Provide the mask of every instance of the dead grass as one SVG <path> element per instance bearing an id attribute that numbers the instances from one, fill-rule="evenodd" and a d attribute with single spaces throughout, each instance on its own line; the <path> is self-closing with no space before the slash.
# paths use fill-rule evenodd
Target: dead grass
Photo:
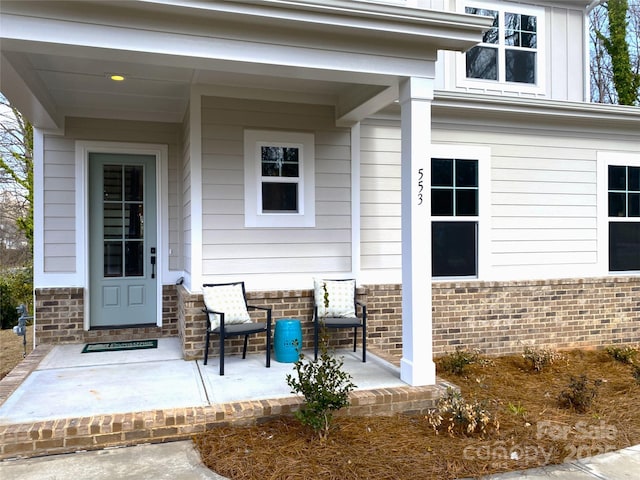
<path id="1" fill-rule="evenodd" d="M 4 378 L 15 366 L 23 360 L 24 349 L 23 342 L 23 337 L 16 335 L 12 329 L 6 329 L 4 330 L 0 330 L 0 379 Z M 33 326 L 27 326 L 27 354 L 31 352 L 33 344 L 32 330 Z"/>
<path id="2" fill-rule="evenodd" d="M 348 480 L 363 479 L 453 479 L 528 468 L 578 459 L 640 443 L 640 416 L 638 410 L 640 387 L 631 374 L 632 366 L 616 362 L 603 351 L 577 351 L 567 352 L 565 359 L 535 373 L 521 356 L 498 357 L 487 365 L 471 365 L 465 377 L 447 376 L 449 380 L 459 385 L 466 400 L 485 400 L 490 409 L 498 415 L 501 428 L 485 437 L 451 437 L 445 434 L 436 435 L 421 415 L 400 415 L 389 417 L 340 417 L 329 439 L 323 442 L 313 438 L 309 431 L 292 418 L 285 418 L 254 426 L 227 426 L 215 428 L 193 438 L 204 461 L 214 471 L 233 480 L 302 479 L 316 478 Z M 581 414 L 558 407 L 558 395 L 569 386 L 570 377 L 585 373 L 592 380 L 603 380 L 598 396 L 588 413 Z"/>

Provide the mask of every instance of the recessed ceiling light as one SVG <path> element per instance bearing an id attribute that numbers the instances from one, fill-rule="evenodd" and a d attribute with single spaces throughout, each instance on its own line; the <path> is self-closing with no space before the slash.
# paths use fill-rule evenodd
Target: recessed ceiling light
<path id="1" fill-rule="evenodd" d="M 119 74 L 109 74 L 109 78 L 114 81 L 120 82 L 125 80 L 125 78 L 123 75 Z"/>

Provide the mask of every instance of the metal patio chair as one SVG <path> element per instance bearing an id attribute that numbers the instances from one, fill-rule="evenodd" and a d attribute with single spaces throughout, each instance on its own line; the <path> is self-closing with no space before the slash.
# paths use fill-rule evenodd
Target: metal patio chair
<path id="1" fill-rule="evenodd" d="M 317 359 L 320 336 L 323 330 L 348 328 L 352 328 L 354 337 L 353 351 L 356 351 L 358 329 L 362 328 L 362 362 L 366 362 L 366 328 L 367 312 L 366 305 L 356 300 L 356 283 L 355 279 L 339 280 L 332 280 L 314 279 L 314 358 Z M 358 307 L 360 307 L 360 315 L 358 315 Z"/>
<path id="2" fill-rule="evenodd" d="M 270 368 L 271 334 L 272 315 L 270 307 L 255 306 L 247 304 L 244 282 L 235 282 L 222 284 L 203 284 L 203 298 L 205 306 L 203 310 L 207 315 L 207 325 L 204 358 L 204 366 L 208 361 L 209 347 L 211 334 L 218 335 L 220 348 L 220 375 L 224 375 L 224 349 L 225 339 L 232 337 L 244 336 L 244 342 L 242 359 L 245 359 L 249 335 L 266 332 L 266 367 Z M 266 322 L 255 322 L 251 319 L 248 310 L 260 310 L 266 312 Z"/>

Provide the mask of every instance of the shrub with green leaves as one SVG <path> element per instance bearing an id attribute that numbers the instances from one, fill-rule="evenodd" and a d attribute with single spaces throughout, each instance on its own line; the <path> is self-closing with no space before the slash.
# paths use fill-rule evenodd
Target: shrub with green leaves
<path id="1" fill-rule="evenodd" d="M 496 417 L 487 408 L 484 402 L 475 401 L 472 403 L 467 403 L 460 392 L 449 387 L 445 396 L 438 400 L 436 409 L 429 411 L 426 418 L 437 434 L 441 431 L 445 430 L 450 436 L 461 435 L 466 435 L 468 436 L 476 434 L 483 436 L 487 433 L 489 427 L 493 425 L 496 431 L 499 429 L 499 423 Z"/>
<path id="2" fill-rule="evenodd" d="M 601 380 L 590 381 L 586 375 L 584 374 L 576 377 L 571 376 L 567 389 L 561 392 L 558 398 L 561 407 L 573 409 L 577 412 L 582 413 L 588 411 L 598 394 L 598 389 L 602 382 Z"/>
<path id="3" fill-rule="evenodd" d="M 638 351 L 637 349 L 630 346 L 616 346 L 612 345 L 606 347 L 605 350 L 613 359 L 619 362 L 627 364 L 632 364 L 636 355 L 637 355 Z"/>
<path id="4" fill-rule="evenodd" d="M 328 352 L 326 330 L 323 325 L 320 334 L 320 348 L 321 354 L 317 360 L 306 360 L 304 354 L 300 353 L 294 367 L 297 374 L 297 378 L 290 374 L 286 376 L 287 383 L 292 389 L 292 393 L 302 394 L 305 402 L 295 414 L 296 418 L 305 425 L 309 426 L 319 435 L 320 439 L 326 439 L 330 431 L 334 412 L 349 405 L 349 393 L 357 387 L 352 381 L 351 375 L 343 370 L 343 360 L 335 357 Z M 324 294 L 323 299 L 325 308 L 329 308 L 329 294 L 325 282 L 323 286 Z"/>
<path id="5" fill-rule="evenodd" d="M 309 426 L 319 435 L 320 439 L 325 439 L 330 432 L 334 412 L 349 405 L 349 393 L 357 387 L 352 382 L 352 376 L 343 370 L 343 360 L 330 354 L 324 339 L 321 343 L 321 354 L 317 360 L 307 360 L 304 354 L 300 354 L 299 359 L 295 363 L 294 368 L 297 374 L 297 378 L 290 374 L 286 376 L 287 383 L 292 389 L 292 393 L 302 394 L 305 402 L 295 414 L 296 418 L 305 425 Z"/>
<path id="6" fill-rule="evenodd" d="M 542 348 L 531 346 L 526 346 L 522 355 L 524 359 L 530 363 L 533 370 L 540 373 L 545 367 L 549 366 L 563 358 L 563 355 L 550 349 Z"/>
<path id="7" fill-rule="evenodd" d="M 632 374 L 637 383 L 640 384 L 640 366 L 636 365 L 633 366 Z"/>
<path id="8" fill-rule="evenodd" d="M 453 352 L 449 352 L 439 359 L 438 363 L 442 371 L 460 376 L 465 373 L 468 366 L 479 361 L 480 357 L 480 353 L 474 350 L 474 351 L 464 348 L 459 347 Z"/>
<path id="9" fill-rule="evenodd" d="M 18 268 L 0 272 L 0 325 L 2 329 L 8 329 L 18 324 L 18 316 L 16 309 L 20 304 L 24 304 L 28 306 L 32 304 L 33 294 L 33 277 L 31 268 Z"/>

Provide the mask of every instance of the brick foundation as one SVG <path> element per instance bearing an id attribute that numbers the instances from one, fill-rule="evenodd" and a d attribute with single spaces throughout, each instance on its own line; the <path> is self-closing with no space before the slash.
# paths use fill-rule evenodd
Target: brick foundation
<path id="1" fill-rule="evenodd" d="M 460 346 L 479 349 L 489 355 L 520 353 L 525 343 L 557 348 L 596 347 L 617 343 L 632 344 L 640 342 L 640 277 L 607 277 L 598 278 L 508 282 L 437 282 L 433 284 L 433 348 L 436 356 Z M 163 286 L 163 327 L 83 331 L 84 301 L 83 288 L 36 289 L 36 305 L 37 313 L 36 334 L 39 344 L 75 343 L 179 336 L 182 342 L 184 358 L 189 360 L 203 357 L 206 321 L 202 308 L 202 295 L 189 293 L 184 286 Z M 402 354 L 402 294 L 400 284 L 360 286 L 358 290 L 359 299 L 368 304 L 368 345 L 389 358 L 400 358 Z M 274 321 L 280 318 L 297 318 L 302 322 L 304 349 L 313 346 L 312 290 L 292 290 L 268 292 L 246 292 L 250 304 L 271 307 Z M 331 331 L 330 346 L 348 346 L 352 341 L 351 330 Z M 252 335 L 249 342 L 248 352 L 259 352 L 264 350 L 264 337 Z M 242 338 L 228 340 L 226 349 L 229 355 L 241 353 Z M 210 356 L 218 356 L 218 345 L 212 340 Z M 257 320 L 262 313 L 250 312 Z"/>
<path id="2" fill-rule="evenodd" d="M 597 278 L 507 282 L 435 282 L 432 287 L 433 303 L 433 343 L 434 355 L 440 355 L 460 347 L 478 349 L 489 355 L 521 353 L 525 344 L 562 349 L 600 347 L 612 344 L 636 344 L 640 342 L 640 279 L 635 277 L 608 277 Z M 366 287 L 369 318 L 368 342 L 381 351 L 396 357 L 402 356 L 401 285 L 370 285 Z"/>
<path id="3" fill-rule="evenodd" d="M 166 337 L 174 337 L 178 335 L 178 299 L 176 286 L 167 285 L 163 287 L 163 327 L 141 327 L 137 328 L 84 330 L 84 288 L 48 288 L 35 290 L 35 308 L 36 314 L 35 333 L 37 344 L 54 344 L 119 341 Z"/>
<path id="4" fill-rule="evenodd" d="M 289 291 L 257 292 L 247 292 L 247 302 L 251 305 L 272 307 L 273 329 L 277 319 L 288 318 L 300 319 L 303 337 L 303 348 L 313 348 L 313 290 L 291 290 Z M 203 358 L 206 327 L 206 317 L 202 311 L 203 305 L 202 295 L 189 293 L 183 286 L 178 286 L 178 292 L 179 330 L 185 359 Z M 330 347 L 338 347 L 352 345 L 353 339 L 353 331 L 346 329 L 335 330 L 330 333 Z M 265 340 L 264 335 L 250 335 L 247 352 L 254 353 L 264 351 Z M 225 354 L 238 354 L 242 353 L 243 337 L 228 339 L 225 348 Z M 213 357 L 219 355 L 219 348 L 216 341 L 212 339 L 210 347 L 209 355 Z M 255 321 L 266 320 L 264 312 L 249 310 L 252 317 Z M 366 301 L 366 289 L 358 288 L 358 300 Z"/>

